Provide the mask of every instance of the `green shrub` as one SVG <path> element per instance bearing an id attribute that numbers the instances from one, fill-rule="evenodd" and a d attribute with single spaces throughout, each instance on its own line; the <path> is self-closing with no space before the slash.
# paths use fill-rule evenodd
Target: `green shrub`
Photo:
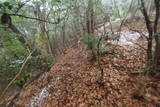
<path id="1" fill-rule="evenodd" d="M 86 35 L 82 38 L 82 42 L 87 45 L 87 49 L 91 50 L 96 48 L 97 46 L 98 40 L 99 42 L 99 37 L 95 35 L 91 34 L 90 35 Z"/>
<path id="2" fill-rule="evenodd" d="M 0 47 L 1 45 L 0 52 L 0 81 L 4 81 L 7 82 L 11 81 L 16 74 L 17 74 L 25 59 L 28 55 L 29 54 L 28 50 L 25 49 L 22 45 L 17 38 L 17 35 L 7 32 L 9 31 L 4 31 L 0 30 L 1 35 L 0 36 Z M 47 71 L 51 66 L 53 59 L 54 61 L 54 56 L 52 55 L 41 55 L 37 56 L 33 56 L 29 59 L 24 68 L 22 71 L 21 75 L 18 78 L 14 83 L 23 85 L 27 79 L 27 78 L 31 76 L 33 72 L 43 70 Z"/>
<path id="3" fill-rule="evenodd" d="M 99 51 L 100 52 L 100 56 L 107 52 L 108 50 L 108 48 L 104 45 L 104 41 L 103 38 L 100 42 L 100 37 L 97 36 L 97 35 L 89 34 L 91 35 L 86 35 L 82 38 L 82 42 L 86 45 L 87 45 L 87 49 L 90 50 L 91 50 L 92 56 L 93 59 L 97 59 L 97 57 L 99 57 L 97 52 Z M 99 47 L 98 49 L 98 45 L 99 43 Z"/>
<path id="4" fill-rule="evenodd" d="M 50 54 L 46 55 L 39 55 L 34 57 L 30 57 L 32 58 L 28 61 L 27 65 L 28 63 L 28 66 L 33 66 L 35 69 L 40 70 L 46 70 L 50 68 L 54 58 L 54 56 Z"/>
<path id="5" fill-rule="evenodd" d="M 14 83 L 23 85 L 27 79 L 27 78 L 31 76 L 33 72 L 42 70 L 47 71 L 51 67 L 54 57 L 53 55 L 39 55 L 41 56 L 32 57 L 28 60 L 28 64 L 27 62 L 21 74 L 18 78 Z M 24 61 L 25 60 L 18 59 L 14 59 L 16 60 L 7 60 L 2 64 L 0 66 L 1 70 L 0 71 L 0 76 L 1 80 L 5 81 L 9 81 L 13 79 L 13 78 L 17 73 L 22 65 Z M 0 63 L 2 63 L 1 60 Z"/>
<path id="6" fill-rule="evenodd" d="M 39 70 L 44 71 L 48 71 L 50 68 L 54 59 L 54 56 L 52 55 L 38 55 L 40 56 L 31 57 L 28 61 L 23 70 L 23 72 L 19 78 L 14 82 L 17 84 L 19 84 L 23 86 L 23 85 L 27 79 L 31 76 L 32 76 L 32 72 L 33 73 L 36 71 L 41 71 Z"/>
<path id="7" fill-rule="evenodd" d="M 109 50 L 106 46 L 102 44 L 99 49 L 99 50 L 101 54 L 102 55 L 108 52 Z"/>

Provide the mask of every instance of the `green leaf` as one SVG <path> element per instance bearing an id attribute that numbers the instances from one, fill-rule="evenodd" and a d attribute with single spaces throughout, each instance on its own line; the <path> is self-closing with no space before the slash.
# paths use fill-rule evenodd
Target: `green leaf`
<path id="1" fill-rule="evenodd" d="M 0 3 L 0 8 L 4 7 L 2 3 Z"/>
<path id="2" fill-rule="evenodd" d="M 61 3 L 61 0 L 56 0 L 56 2 Z"/>
<path id="3" fill-rule="evenodd" d="M 10 10 L 14 7 L 11 5 L 9 5 L 8 8 Z"/>
<path id="4" fill-rule="evenodd" d="M 2 3 L 7 7 L 10 5 L 10 2 L 6 2 L 8 1 Z"/>

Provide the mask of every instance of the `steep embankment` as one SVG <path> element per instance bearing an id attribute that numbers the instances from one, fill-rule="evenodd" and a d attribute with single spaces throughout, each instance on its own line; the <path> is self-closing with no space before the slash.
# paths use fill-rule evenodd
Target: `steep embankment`
<path id="1" fill-rule="evenodd" d="M 132 76 L 131 76 L 129 72 L 136 71 L 141 71 L 143 68 L 145 56 L 141 54 L 142 52 L 138 47 L 134 46 L 128 46 L 118 47 L 114 48 L 114 54 L 109 54 L 105 56 L 100 58 L 105 74 L 104 80 L 105 82 L 104 87 L 100 87 L 97 81 L 100 76 L 100 71 L 97 62 L 89 62 L 90 57 L 87 53 L 84 47 L 80 46 L 81 47 L 73 47 L 67 50 L 66 54 L 59 56 L 50 71 L 44 74 L 26 88 L 22 90 L 19 97 L 14 102 L 17 107 L 91 107 L 89 106 L 98 107 L 125 107 L 123 106 L 130 107 L 154 107 L 154 105 L 148 102 L 136 100 L 132 98 L 132 93 L 136 90 L 135 84 L 140 80 Z"/>

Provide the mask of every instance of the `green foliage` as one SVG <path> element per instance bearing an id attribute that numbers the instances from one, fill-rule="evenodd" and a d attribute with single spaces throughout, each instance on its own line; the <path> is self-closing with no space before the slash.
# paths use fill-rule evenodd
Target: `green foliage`
<path id="1" fill-rule="evenodd" d="M 61 3 L 61 0 L 55 0 L 56 2 Z"/>
<path id="2" fill-rule="evenodd" d="M 99 49 L 99 50 L 101 54 L 102 55 L 108 52 L 110 50 L 103 44 L 102 44 Z"/>
<path id="3" fill-rule="evenodd" d="M 30 58 L 28 62 L 25 66 L 23 70 L 23 73 L 21 75 L 15 82 L 17 84 L 23 85 L 27 79 L 28 78 L 36 71 L 44 70 L 45 71 L 49 70 L 50 66 L 51 67 L 54 57 L 53 55 L 40 55 L 38 56 L 33 57 L 35 56 L 33 56 Z M 22 64 L 21 61 L 17 60 L 13 62 L 16 62 L 17 64 L 17 62 Z M 14 66 L 14 64 L 16 65 L 15 63 L 11 66 Z"/>
<path id="4" fill-rule="evenodd" d="M 13 34 L 8 31 L 6 31 L 0 30 L 1 35 L 0 36 L 0 71 L 0 81 L 10 81 L 16 75 L 23 63 L 25 59 L 28 55 L 29 54 L 28 52 L 22 45 L 17 38 L 17 35 Z M 33 72 L 41 70 L 48 70 L 51 66 L 52 62 L 54 58 L 54 56 L 52 55 L 41 55 L 37 56 L 32 56 L 29 60 L 27 64 L 25 66 L 23 70 L 21 75 L 19 77 L 15 82 L 16 84 L 20 84 L 23 85 L 23 84 L 27 79 L 27 78 L 31 76 Z"/>
<path id="5" fill-rule="evenodd" d="M 50 68 L 54 58 L 54 56 L 49 54 L 47 55 L 40 55 L 33 57 L 29 60 L 27 65 L 30 66 L 31 66 L 38 70 L 46 70 Z"/>
<path id="6" fill-rule="evenodd" d="M 97 44 L 99 40 L 99 37 L 95 35 L 91 34 L 87 35 L 86 35 L 82 38 L 82 42 L 87 45 L 87 49 L 91 50 L 96 48 Z"/>
<path id="7" fill-rule="evenodd" d="M 82 42 L 87 45 L 87 49 L 90 50 L 91 50 L 93 59 L 98 59 L 96 58 L 104 54 L 110 50 L 104 45 L 104 41 L 102 39 L 100 42 L 100 37 L 96 36 L 98 35 L 89 34 L 91 35 L 86 35 L 82 38 Z M 98 53 L 98 50 L 100 52 Z M 101 55 L 97 55 L 99 54 L 100 54 Z"/>
<path id="8" fill-rule="evenodd" d="M 9 13 L 11 11 L 13 7 L 13 6 L 10 2 L 6 1 L 2 3 L 0 1 L 0 12 L 4 13 L 5 12 Z"/>
<path id="9" fill-rule="evenodd" d="M 10 2 L 7 2 L 7 1 L 3 3 L 5 7 L 6 6 L 9 6 L 10 4 Z"/>

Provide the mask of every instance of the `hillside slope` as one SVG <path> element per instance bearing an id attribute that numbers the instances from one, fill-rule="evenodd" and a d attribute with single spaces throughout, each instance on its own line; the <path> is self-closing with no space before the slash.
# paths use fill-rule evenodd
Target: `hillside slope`
<path id="1" fill-rule="evenodd" d="M 154 107 L 153 104 L 144 100 L 140 101 L 132 98 L 132 93 L 136 90 L 135 84 L 140 80 L 129 73 L 129 72 L 136 71 L 141 71 L 142 67 L 144 63 L 144 55 L 138 54 L 141 50 L 134 46 L 128 46 L 118 47 L 114 49 L 116 54 L 109 54 L 104 56 L 100 58 L 105 74 L 104 80 L 105 82 L 104 87 L 100 87 L 98 80 L 100 76 L 100 71 L 97 62 L 90 62 L 90 57 L 84 47 L 80 46 L 81 47 L 73 47 L 67 50 L 66 54 L 59 56 L 50 71 L 44 74 L 26 88 L 22 90 L 19 97 L 14 102 L 17 107 L 91 107 L 89 106 L 98 107 L 125 107 L 123 106 L 130 107 Z"/>

